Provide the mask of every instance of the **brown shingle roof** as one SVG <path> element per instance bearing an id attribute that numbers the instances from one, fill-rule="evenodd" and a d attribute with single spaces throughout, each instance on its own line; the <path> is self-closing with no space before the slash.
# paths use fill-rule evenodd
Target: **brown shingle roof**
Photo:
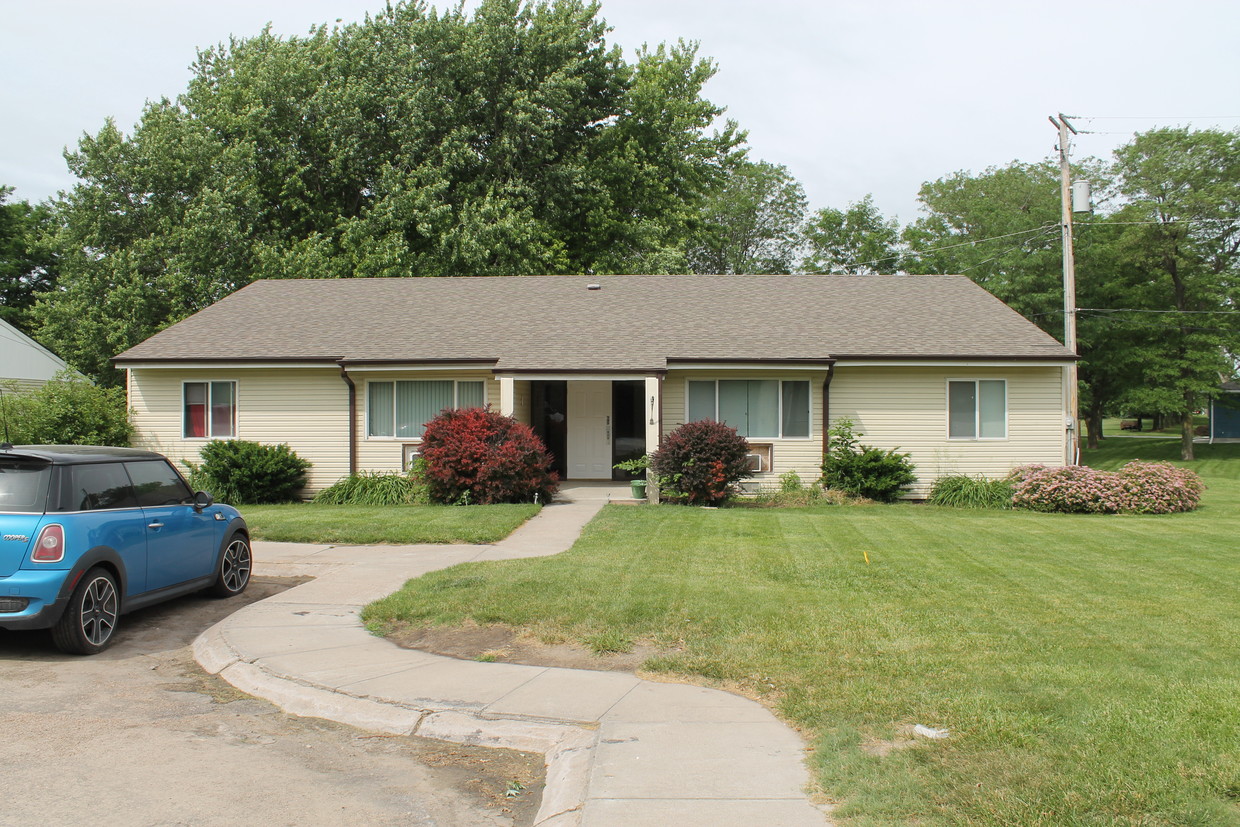
<path id="1" fill-rule="evenodd" d="M 461 360 L 493 363 L 498 370 L 561 371 L 643 371 L 664 369 L 669 361 L 720 360 L 767 361 L 891 358 L 1068 359 L 1071 355 L 1057 342 L 964 276 L 558 276 L 258 281 L 117 356 L 117 363 L 174 360 L 255 361 L 428 361 Z"/>

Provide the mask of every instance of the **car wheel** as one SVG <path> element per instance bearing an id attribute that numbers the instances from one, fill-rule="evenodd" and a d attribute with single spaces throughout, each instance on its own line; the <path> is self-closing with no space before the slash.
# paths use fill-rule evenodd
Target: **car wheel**
<path id="1" fill-rule="evenodd" d="M 103 568 L 94 568 L 87 572 L 74 590 L 64 613 L 52 629 L 53 640 L 57 647 L 66 653 L 87 655 L 99 653 L 112 642 L 119 617 L 120 601 L 116 580 L 113 575 Z"/>
<path id="2" fill-rule="evenodd" d="M 216 581 L 209 590 L 212 595 L 225 598 L 237 595 L 244 591 L 249 583 L 252 564 L 251 550 L 247 539 L 242 534 L 234 534 L 230 539 L 222 554 Z"/>

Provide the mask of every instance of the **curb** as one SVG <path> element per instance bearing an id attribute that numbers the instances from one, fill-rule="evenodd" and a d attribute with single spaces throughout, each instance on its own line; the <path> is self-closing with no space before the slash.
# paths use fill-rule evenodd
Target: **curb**
<path id="1" fill-rule="evenodd" d="M 577 827 L 580 823 L 598 738 L 597 731 L 583 727 L 511 718 L 482 717 L 458 711 L 412 708 L 355 696 L 274 675 L 260 665 L 245 661 L 225 640 L 221 630 L 227 618 L 201 633 L 192 644 L 194 658 L 206 672 L 220 677 L 242 692 L 271 702 L 284 711 L 302 717 L 318 717 L 357 728 L 396 735 L 408 735 L 461 744 L 542 753 L 545 759 L 545 783 L 541 803 L 534 820 L 535 827 Z"/>

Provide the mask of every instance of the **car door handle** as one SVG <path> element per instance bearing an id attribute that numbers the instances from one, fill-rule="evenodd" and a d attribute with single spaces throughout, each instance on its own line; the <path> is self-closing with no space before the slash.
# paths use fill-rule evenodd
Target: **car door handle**
<path id="1" fill-rule="evenodd" d="M 148 528 L 153 529 L 158 529 L 163 527 L 164 523 L 156 521 L 148 524 Z"/>

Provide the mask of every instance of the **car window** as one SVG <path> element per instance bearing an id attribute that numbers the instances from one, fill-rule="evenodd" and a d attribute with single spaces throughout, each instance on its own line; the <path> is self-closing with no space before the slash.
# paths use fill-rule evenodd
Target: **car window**
<path id="1" fill-rule="evenodd" d="M 94 463 L 69 466 L 61 470 L 64 488 L 61 500 L 62 511 L 82 511 L 136 507 L 136 502 L 130 480 L 120 462 L 114 463 Z"/>
<path id="2" fill-rule="evenodd" d="M 52 465 L 45 462 L 36 462 L 4 460 L 0 462 L 0 512 L 40 513 L 44 510 L 46 493 Z"/>
<path id="3" fill-rule="evenodd" d="M 125 467 L 132 481 L 138 505 L 145 507 L 176 505 L 191 497 L 191 492 L 173 468 L 166 461 L 125 462 Z"/>

